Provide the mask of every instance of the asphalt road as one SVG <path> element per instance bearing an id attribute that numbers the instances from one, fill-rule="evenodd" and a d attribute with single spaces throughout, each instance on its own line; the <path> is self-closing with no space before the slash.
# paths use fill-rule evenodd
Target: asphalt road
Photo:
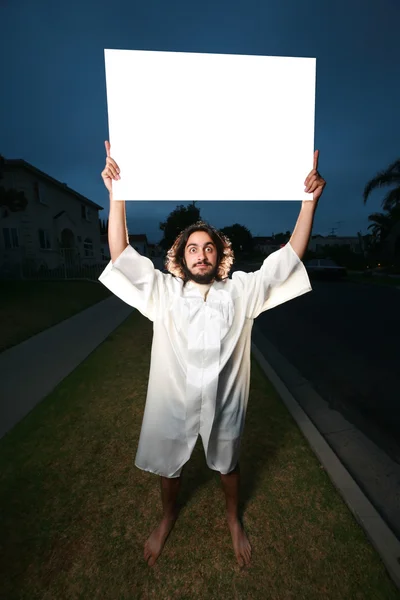
<path id="1" fill-rule="evenodd" d="M 336 410 L 372 440 L 394 460 L 400 464 L 400 289 L 347 281 L 337 282 L 322 282 L 312 281 L 314 291 L 265 313 L 257 319 L 257 325 L 263 334 L 312 385 L 321 396 Z M 285 375 L 278 373 L 283 380 Z"/>

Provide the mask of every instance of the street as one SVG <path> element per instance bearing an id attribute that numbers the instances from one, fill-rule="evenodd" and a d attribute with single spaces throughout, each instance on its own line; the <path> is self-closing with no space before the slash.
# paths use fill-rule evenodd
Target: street
<path id="1" fill-rule="evenodd" d="M 390 287 L 349 282 L 322 282 L 312 281 L 313 291 L 261 315 L 256 322 L 263 334 L 310 383 L 327 402 L 373 441 L 395 461 L 400 462 L 400 290 Z M 284 379 L 284 373 L 277 373 Z"/>

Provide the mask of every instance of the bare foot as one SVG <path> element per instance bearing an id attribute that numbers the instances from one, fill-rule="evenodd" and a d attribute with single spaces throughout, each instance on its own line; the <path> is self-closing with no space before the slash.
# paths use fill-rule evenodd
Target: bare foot
<path id="1" fill-rule="evenodd" d="M 166 540 L 176 521 L 176 516 L 168 518 L 164 517 L 156 529 L 151 534 L 147 540 L 144 547 L 144 557 L 148 564 L 148 566 L 153 566 L 161 553 Z"/>
<path id="2" fill-rule="evenodd" d="M 238 563 L 240 567 L 247 566 L 249 565 L 251 557 L 251 546 L 248 539 L 246 534 L 239 520 L 237 519 L 228 520 L 228 524 L 231 534 L 233 545 L 234 550 Z"/>

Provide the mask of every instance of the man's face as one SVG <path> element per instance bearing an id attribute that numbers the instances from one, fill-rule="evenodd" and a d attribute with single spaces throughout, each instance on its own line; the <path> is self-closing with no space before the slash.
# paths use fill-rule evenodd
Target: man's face
<path id="1" fill-rule="evenodd" d="M 209 234 L 203 231 L 196 231 L 190 235 L 186 244 L 184 256 L 187 268 L 189 272 L 190 279 L 197 283 L 207 284 L 213 281 L 217 272 L 217 252 L 216 247 Z"/>

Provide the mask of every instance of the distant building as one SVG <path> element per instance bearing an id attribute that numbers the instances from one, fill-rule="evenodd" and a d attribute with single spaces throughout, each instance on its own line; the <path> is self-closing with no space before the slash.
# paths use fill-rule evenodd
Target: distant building
<path id="1" fill-rule="evenodd" d="M 159 246 L 155 244 L 151 244 L 148 242 L 146 234 L 129 234 L 129 244 L 135 249 L 142 255 L 150 258 L 155 257 L 160 255 L 160 250 Z M 103 261 L 110 261 L 110 254 L 107 235 L 101 235 L 100 238 L 101 255 Z"/>
<path id="2" fill-rule="evenodd" d="M 362 254 L 363 252 L 362 238 L 358 236 L 338 236 L 332 235 L 328 236 L 316 235 L 312 236 L 309 242 L 308 249 L 312 251 L 317 253 L 326 247 L 346 247 L 350 250 L 355 253 Z"/>
<path id="3" fill-rule="evenodd" d="M 142 255 L 148 257 L 149 255 L 149 246 L 146 234 L 129 234 L 129 241 L 130 245 Z"/>
<path id="4" fill-rule="evenodd" d="M 280 249 L 282 245 L 278 243 L 271 237 L 261 236 L 253 237 L 253 250 L 259 252 L 263 254 L 268 255 L 275 251 Z"/>
<path id="5" fill-rule="evenodd" d="M 21 266 L 29 264 L 31 269 L 55 269 L 61 266 L 75 267 L 88 266 L 101 262 L 100 230 L 99 225 L 99 212 L 102 207 L 25 161 L 18 159 L 4 159 L 2 163 L 0 185 L 7 190 L 12 189 L 23 192 L 28 202 L 24 211 L 13 212 L 4 206 L 0 208 L 1 227 L 0 236 L 0 274 L 17 273 Z"/>
<path id="6" fill-rule="evenodd" d="M 159 257 L 163 255 L 164 254 L 164 250 L 162 248 L 159 244 L 151 243 L 148 244 L 149 257 Z"/>

